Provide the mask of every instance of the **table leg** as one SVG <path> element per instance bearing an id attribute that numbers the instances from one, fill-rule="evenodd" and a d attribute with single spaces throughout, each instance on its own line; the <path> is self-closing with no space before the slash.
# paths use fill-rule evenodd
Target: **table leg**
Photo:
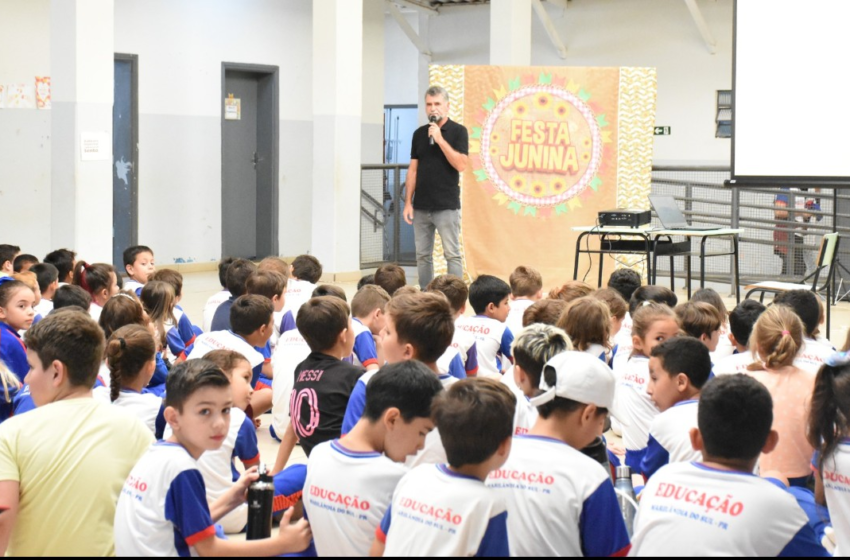
<path id="1" fill-rule="evenodd" d="M 732 238 L 733 244 L 733 262 L 735 277 L 735 291 L 736 299 L 737 303 L 740 303 L 740 287 L 739 264 L 739 241 L 738 234 L 734 234 Z"/>
<path id="2" fill-rule="evenodd" d="M 581 242 L 583 238 L 588 234 L 582 232 L 577 238 L 576 244 L 573 280 L 577 280 L 578 269 L 580 256 L 581 252 L 580 253 Z"/>

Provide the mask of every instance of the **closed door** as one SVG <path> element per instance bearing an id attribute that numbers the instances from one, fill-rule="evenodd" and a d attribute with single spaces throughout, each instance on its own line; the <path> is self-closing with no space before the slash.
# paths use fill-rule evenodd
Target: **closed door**
<path id="1" fill-rule="evenodd" d="M 123 250 L 128 247 L 137 244 L 137 172 L 138 168 L 137 129 L 137 56 L 116 54 L 114 64 L 113 145 L 113 164 L 112 168 L 113 188 L 113 264 L 123 272 Z"/>

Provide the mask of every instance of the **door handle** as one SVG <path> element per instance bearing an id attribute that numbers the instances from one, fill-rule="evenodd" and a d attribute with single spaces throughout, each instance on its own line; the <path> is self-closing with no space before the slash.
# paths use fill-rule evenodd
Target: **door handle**
<path id="1" fill-rule="evenodd" d="M 255 171 L 257 167 L 257 164 L 261 161 L 263 161 L 263 158 L 259 157 L 258 153 L 254 152 L 252 159 L 250 160 L 253 164 Z"/>

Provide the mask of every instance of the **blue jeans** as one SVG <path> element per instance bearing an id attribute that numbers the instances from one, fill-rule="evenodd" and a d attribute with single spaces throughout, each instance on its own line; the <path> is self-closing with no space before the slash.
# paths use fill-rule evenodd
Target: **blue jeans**
<path id="1" fill-rule="evenodd" d="M 415 209 L 413 222 L 416 251 L 416 256 L 420 288 L 424 290 L 433 278 L 433 255 L 435 231 L 439 232 L 447 262 L 448 273 L 463 278 L 463 271 L 459 243 L 460 221 L 460 210 L 448 210 L 432 211 Z"/>

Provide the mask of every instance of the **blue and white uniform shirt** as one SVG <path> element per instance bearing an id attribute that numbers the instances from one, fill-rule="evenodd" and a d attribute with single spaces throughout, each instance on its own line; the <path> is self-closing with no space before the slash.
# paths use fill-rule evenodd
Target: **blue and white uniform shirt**
<path id="1" fill-rule="evenodd" d="M 510 310 L 505 322 L 508 327 L 516 337 L 523 329 L 523 318 L 525 311 L 535 303 L 535 301 L 527 298 L 510 299 Z"/>
<path id="2" fill-rule="evenodd" d="M 308 344 L 297 329 L 285 332 L 280 337 L 272 355 L 273 378 L 272 383 L 273 400 L 272 409 L 272 424 L 277 433 L 282 436 L 290 422 L 289 412 L 291 392 L 294 385 L 295 375 L 295 370 L 300 363 L 307 359 L 311 352 Z"/>
<path id="3" fill-rule="evenodd" d="M 641 472 L 647 479 L 666 464 L 682 462 L 703 461 L 701 452 L 694 450 L 690 440 L 690 429 L 698 427 L 698 400 L 691 400 L 678 403 L 669 409 L 661 413 L 655 418 L 650 426 L 648 444 L 641 465 Z"/>
<path id="4" fill-rule="evenodd" d="M 479 376 L 500 378 L 502 374 L 500 369 L 510 365 L 510 358 L 512 358 L 511 348 L 514 338 L 513 334 L 506 324 L 482 315 L 471 317 L 461 317 L 456 324 L 456 328 L 471 334 L 475 337 L 478 357 Z"/>
<path id="5" fill-rule="evenodd" d="M 829 510 L 837 541 L 837 548 L 835 552 L 835 556 L 843 555 L 850 551 L 850 439 L 843 439 L 833 454 L 824 461 L 822 479 Z"/>
<path id="6" fill-rule="evenodd" d="M 823 342 L 818 340 L 806 337 L 804 340 L 803 348 L 799 350 L 795 358 L 793 366 L 813 374 L 817 374 L 824 362 L 836 352 L 835 348 L 827 341 Z"/>
<path id="7" fill-rule="evenodd" d="M 648 443 L 649 429 L 652 422 L 660 412 L 648 394 L 647 389 L 649 381 L 649 375 L 648 358 L 641 356 L 632 356 L 628 361 L 623 371 L 618 374 L 615 370 L 615 376 L 618 381 L 615 393 L 615 400 L 617 408 L 625 417 L 623 421 L 629 424 L 622 426 L 623 443 L 627 451 L 626 464 L 632 468 L 634 472 L 639 472 L 641 456 Z"/>
<path id="8" fill-rule="evenodd" d="M 211 331 L 212 322 L 216 311 L 221 304 L 229 300 L 232 294 L 227 290 L 223 290 L 211 296 L 207 301 L 204 307 L 203 314 L 203 329 L 205 333 Z"/>
<path id="9" fill-rule="evenodd" d="M 372 365 L 379 365 L 376 346 L 372 332 L 357 318 L 353 318 L 351 322 L 355 338 L 353 350 L 354 364 L 366 368 Z"/>

